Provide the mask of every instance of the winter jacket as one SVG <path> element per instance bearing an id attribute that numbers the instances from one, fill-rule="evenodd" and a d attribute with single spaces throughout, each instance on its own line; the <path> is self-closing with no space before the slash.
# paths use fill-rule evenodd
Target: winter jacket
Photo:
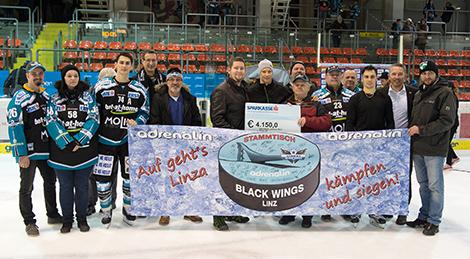
<path id="1" fill-rule="evenodd" d="M 449 144 L 450 130 L 454 123 L 456 115 L 456 105 L 455 96 L 450 88 L 447 80 L 439 77 L 433 85 L 425 87 L 421 85 L 414 98 L 410 127 L 415 125 L 419 127 L 419 134 L 412 137 L 413 154 L 428 156 L 439 156 L 446 157 Z"/>
<path id="2" fill-rule="evenodd" d="M 304 126 L 301 128 L 301 132 L 324 132 L 329 131 L 332 125 L 331 116 L 322 106 L 319 102 L 310 100 L 310 95 L 300 104 L 301 108 L 301 117 L 305 117 L 306 121 Z M 296 105 L 292 95 L 287 102 L 288 103 Z"/>
<path id="3" fill-rule="evenodd" d="M 229 78 L 219 85 L 212 93 L 210 99 L 210 115 L 213 127 L 237 129 L 244 129 L 245 108 L 245 104 L 248 100 L 248 96 L 246 92 L 247 87 L 246 82 L 242 81 L 240 86 L 237 85 L 233 79 Z"/>
<path id="4" fill-rule="evenodd" d="M 252 85 L 248 86 L 247 91 L 248 97 L 250 102 L 263 103 L 277 103 L 275 104 L 285 103 L 286 101 L 292 94 L 287 87 L 285 87 L 279 83 L 274 80 L 268 85 L 260 83 L 258 78 Z"/>

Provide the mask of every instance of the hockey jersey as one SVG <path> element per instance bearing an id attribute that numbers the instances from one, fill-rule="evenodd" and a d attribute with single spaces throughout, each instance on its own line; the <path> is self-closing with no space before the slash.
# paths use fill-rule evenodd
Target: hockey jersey
<path id="1" fill-rule="evenodd" d="M 22 156 L 27 156 L 32 160 L 46 160 L 49 155 L 49 137 L 46 128 L 46 121 L 45 119 L 46 107 L 49 97 L 44 88 L 41 86 L 39 92 L 36 92 L 25 84 L 22 88 L 16 92 L 10 101 L 8 107 L 7 112 L 8 130 L 12 153 L 17 159 Z"/>
<path id="2" fill-rule="evenodd" d="M 127 120 L 132 119 L 136 121 L 139 125 L 145 124 L 149 117 L 149 103 L 148 92 L 142 84 L 135 79 L 126 84 L 120 84 L 113 78 L 106 78 L 96 83 L 94 90 L 95 95 L 100 117 L 100 126 L 98 132 L 98 139 L 100 143 L 111 146 L 118 146 L 127 143 Z"/>
<path id="3" fill-rule="evenodd" d="M 355 93 L 347 88 L 341 86 L 339 90 L 335 92 L 332 87 L 324 87 L 312 93 L 312 97 L 320 102 L 327 111 L 331 115 L 332 121 L 332 126 L 330 129 L 331 132 L 341 132 L 345 131 L 347 112 L 349 100 Z"/>
<path id="4" fill-rule="evenodd" d="M 53 168 L 64 170 L 76 170 L 90 167 L 98 161 L 98 141 L 95 135 L 99 126 L 99 118 L 98 109 L 94 97 L 87 91 L 85 91 L 75 98 L 69 98 L 61 96 L 57 93 L 53 95 L 48 105 L 46 118 L 47 124 L 47 129 L 52 140 L 50 144 L 50 154 L 48 164 Z M 69 145 L 75 146 L 74 142 L 78 144 L 80 148 L 74 152 L 66 147 Z"/>

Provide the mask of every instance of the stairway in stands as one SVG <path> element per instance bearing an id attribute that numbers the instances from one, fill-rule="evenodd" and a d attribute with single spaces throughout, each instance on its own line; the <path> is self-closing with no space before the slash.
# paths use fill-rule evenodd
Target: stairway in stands
<path id="1" fill-rule="evenodd" d="M 42 30 L 38 36 L 34 45 L 32 49 L 33 60 L 36 60 L 36 51 L 39 49 L 54 49 L 54 42 L 58 39 L 58 35 L 61 30 L 64 36 L 67 34 L 67 23 L 47 23 Z M 46 67 L 47 71 L 54 71 L 54 51 L 40 51 L 39 61 Z M 24 62 L 29 58 L 18 58 L 13 68 L 17 68 L 24 64 Z M 62 46 L 62 42 L 60 42 L 58 47 L 61 48 Z"/>

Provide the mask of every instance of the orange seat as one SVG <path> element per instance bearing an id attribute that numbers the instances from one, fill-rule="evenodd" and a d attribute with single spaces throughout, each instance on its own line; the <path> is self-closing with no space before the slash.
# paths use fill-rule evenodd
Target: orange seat
<path id="1" fill-rule="evenodd" d="M 460 73 L 458 69 L 448 69 L 448 76 L 459 77 L 463 76 L 461 72 Z"/>
<path id="2" fill-rule="evenodd" d="M 338 57 L 337 60 L 338 63 L 349 63 L 349 62 L 348 58 L 344 57 Z"/>
<path id="3" fill-rule="evenodd" d="M 177 68 L 181 70 L 181 68 L 180 64 L 169 64 L 169 68 Z"/>
<path id="4" fill-rule="evenodd" d="M 165 65 L 166 64 L 157 64 L 157 70 L 161 73 L 166 73 L 167 69 Z"/>
<path id="5" fill-rule="evenodd" d="M 206 45 L 202 44 L 198 44 L 194 46 L 195 51 L 201 52 L 205 52 L 209 50 L 209 47 Z"/>
<path id="6" fill-rule="evenodd" d="M 329 54 L 336 55 L 341 55 L 343 54 L 341 49 L 339 48 L 332 48 L 329 50 Z"/>
<path id="7" fill-rule="evenodd" d="M 336 61 L 334 57 L 326 57 L 322 59 L 322 63 L 336 63 Z"/>
<path id="8" fill-rule="evenodd" d="M 448 74 L 446 70 L 444 69 L 438 69 L 438 72 L 440 76 L 448 76 Z"/>
<path id="9" fill-rule="evenodd" d="M 181 59 L 181 55 L 178 53 L 171 53 L 169 54 L 168 55 L 168 61 L 180 61 Z"/>
<path id="10" fill-rule="evenodd" d="M 398 54 L 398 49 L 390 49 L 389 54 L 391 56 L 397 56 Z"/>
<path id="11" fill-rule="evenodd" d="M 107 63 L 106 65 L 105 63 L 105 68 L 110 68 L 114 69 L 115 68 L 115 64 L 113 63 Z"/>
<path id="12" fill-rule="evenodd" d="M 443 49 L 440 49 L 437 54 L 438 56 L 443 57 L 447 57 L 448 55 L 447 51 Z"/>
<path id="13" fill-rule="evenodd" d="M 91 57 L 89 51 L 82 51 L 84 52 L 79 52 L 78 58 L 80 59 L 84 58 L 86 60 L 90 58 Z"/>
<path id="14" fill-rule="evenodd" d="M 197 55 L 197 60 L 201 62 L 209 61 L 209 59 L 207 55 L 205 54 L 201 54 Z"/>
<path id="15" fill-rule="evenodd" d="M 210 51 L 213 52 L 225 52 L 225 47 L 223 45 L 219 44 L 211 44 L 209 48 Z"/>
<path id="16" fill-rule="evenodd" d="M 157 60 L 160 61 L 166 61 L 166 54 L 160 53 L 158 54 L 157 55 Z"/>
<path id="17" fill-rule="evenodd" d="M 470 77 L 470 69 L 462 69 L 461 72 L 462 76 L 466 77 Z"/>
<path id="18" fill-rule="evenodd" d="M 78 56 L 77 52 L 64 52 L 63 57 L 65 59 L 77 59 L 78 57 Z"/>
<path id="19" fill-rule="evenodd" d="M 66 40 L 63 45 L 63 46 L 65 49 L 72 48 L 74 49 L 77 48 L 78 45 L 76 41 L 74 40 Z M 1 47 L 4 44 L 0 44 Z"/>
<path id="20" fill-rule="evenodd" d="M 355 55 L 355 51 L 351 48 L 345 48 L 343 49 L 343 53 L 344 55 L 348 55 L 350 56 Z"/>
<path id="21" fill-rule="evenodd" d="M 360 48 L 356 49 L 356 55 L 365 56 L 369 55 L 368 54 L 366 49 L 364 48 Z"/>
<path id="22" fill-rule="evenodd" d="M 447 65 L 450 66 L 458 66 L 457 60 L 453 59 L 450 59 L 447 61 Z"/>
<path id="23" fill-rule="evenodd" d="M 187 61 L 196 61 L 196 58 L 194 54 L 183 54 L 183 60 L 185 61 L 189 60 Z"/>
<path id="24" fill-rule="evenodd" d="M 320 53 L 326 55 L 330 54 L 330 52 L 328 48 L 322 47 L 320 49 Z"/>
<path id="25" fill-rule="evenodd" d="M 255 48 L 255 52 L 258 53 L 263 53 L 264 51 L 263 47 L 259 45 L 256 45 Z"/>
<path id="26" fill-rule="evenodd" d="M 310 59 L 306 56 L 299 56 L 295 58 L 297 59 L 295 60 L 303 62 L 304 63 L 310 63 L 309 60 Z"/>
<path id="27" fill-rule="evenodd" d="M 442 59 L 437 59 L 435 63 L 436 63 L 437 66 L 447 66 L 447 64 L 446 60 Z"/>
<path id="28" fill-rule="evenodd" d="M 227 69 L 226 70 L 226 66 L 217 66 L 216 71 L 216 73 L 226 73 Z"/>
<path id="29" fill-rule="evenodd" d="M 205 66 L 204 65 L 200 65 L 199 68 L 199 73 L 205 73 Z"/>
<path id="30" fill-rule="evenodd" d="M 81 71 L 88 71 L 88 63 L 76 63 L 75 66 Z"/>
<path id="31" fill-rule="evenodd" d="M 122 43 L 120 42 L 111 42 L 109 45 L 109 49 L 119 50 L 122 49 Z"/>
<path id="32" fill-rule="evenodd" d="M 315 69 L 313 67 L 309 66 L 307 66 L 306 69 L 306 75 L 314 75 L 315 73 Z"/>
<path id="33" fill-rule="evenodd" d="M 110 60 L 114 62 L 119 54 L 119 53 L 114 52 L 111 52 L 107 53 L 107 60 Z"/>
<path id="34" fill-rule="evenodd" d="M 274 54 L 278 52 L 277 51 L 276 47 L 272 46 L 266 46 L 263 48 L 263 52 L 268 53 Z"/>
<path id="35" fill-rule="evenodd" d="M 415 56 L 424 56 L 424 52 L 422 50 L 418 49 L 414 49 L 414 52 Z"/>
<path id="36" fill-rule="evenodd" d="M 74 65 L 70 62 L 62 62 L 64 63 L 60 63 L 57 68 L 58 70 L 62 70 L 65 66 L 70 65 Z"/>
<path id="37" fill-rule="evenodd" d="M 376 55 L 379 56 L 388 56 L 389 54 L 389 50 L 382 48 L 377 48 L 376 51 Z"/>
<path id="38" fill-rule="evenodd" d="M 186 43 L 182 45 L 181 49 L 184 51 L 189 51 L 187 52 L 193 51 L 195 50 L 193 45 L 189 43 Z"/>
<path id="39" fill-rule="evenodd" d="M 295 47 L 292 47 L 292 53 L 295 54 L 303 54 L 303 50 L 302 47 L 297 46 L 293 46 Z"/>
<path id="40" fill-rule="evenodd" d="M 316 54 L 316 49 L 313 47 L 304 47 L 303 49 L 303 53 L 306 54 L 312 55 Z"/>
<path id="41" fill-rule="evenodd" d="M 22 42 L 20 39 L 16 39 L 15 42 L 15 44 L 12 43 L 12 39 L 9 39 L 8 42 L 8 47 L 14 47 L 16 48 L 21 46 Z"/>
<path id="42" fill-rule="evenodd" d="M 449 52 L 449 56 L 454 57 L 461 57 L 462 55 L 463 54 L 459 51 L 455 50 L 450 50 Z"/>
<path id="43" fill-rule="evenodd" d="M 153 49 L 157 51 L 164 51 L 166 50 L 166 46 L 163 44 L 159 42 L 157 42 L 153 45 Z"/>
<path id="44" fill-rule="evenodd" d="M 252 48 L 253 47 L 249 46 L 242 44 L 243 45 L 239 45 L 237 51 L 237 52 L 242 53 L 248 53 L 252 52 Z"/>
<path id="45" fill-rule="evenodd" d="M 470 67 L 470 59 L 466 59 L 462 60 L 462 62 L 463 66 Z"/>
<path id="46" fill-rule="evenodd" d="M 169 43 L 167 47 L 167 50 L 170 51 L 180 51 L 181 48 L 179 44 Z"/>
<path id="47" fill-rule="evenodd" d="M 93 48 L 96 49 L 107 49 L 108 46 L 106 42 L 102 41 L 96 41 Z"/>
<path id="48" fill-rule="evenodd" d="M 286 46 L 284 46 L 283 49 L 283 53 L 286 54 L 291 53 L 290 49 Z"/>
<path id="49" fill-rule="evenodd" d="M 84 40 L 80 42 L 79 47 L 81 49 L 89 49 L 93 48 L 93 43 L 89 40 Z"/>
<path id="50" fill-rule="evenodd" d="M 107 54 L 104 52 L 95 52 L 93 55 L 93 59 L 98 60 L 106 60 L 107 58 Z"/>
<path id="51" fill-rule="evenodd" d="M 197 73 L 198 71 L 196 65 L 185 65 L 184 68 L 185 71 L 191 73 Z"/>
<path id="52" fill-rule="evenodd" d="M 125 42 L 124 47 L 125 50 L 128 50 L 133 51 L 137 49 L 137 44 L 134 42 Z"/>
<path id="53" fill-rule="evenodd" d="M 214 55 L 212 59 L 212 61 L 219 62 L 226 62 L 226 58 L 225 55 Z"/>
<path id="54" fill-rule="evenodd" d="M 351 63 L 358 64 L 362 63 L 362 60 L 359 58 L 351 58 Z"/>
<path id="55" fill-rule="evenodd" d="M 431 49 L 427 49 L 429 50 L 425 50 L 425 56 L 430 57 L 434 57 L 438 56 L 438 54 L 435 50 Z"/>
<path id="56" fill-rule="evenodd" d="M 470 50 L 463 50 L 462 53 L 463 56 L 467 58 L 470 58 Z"/>
<path id="57" fill-rule="evenodd" d="M 103 69 L 103 64 L 101 63 L 91 63 L 90 66 L 90 71 L 97 72 L 98 72 Z"/>
<path id="58" fill-rule="evenodd" d="M 140 42 L 138 45 L 139 50 L 145 50 L 147 51 L 152 49 L 152 47 L 150 43 L 151 42 Z"/>

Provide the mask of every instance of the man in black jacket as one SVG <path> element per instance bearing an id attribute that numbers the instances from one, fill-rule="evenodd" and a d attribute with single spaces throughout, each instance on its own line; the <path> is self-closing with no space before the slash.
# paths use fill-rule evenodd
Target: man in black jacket
<path id="1" fill-rule="evenodd" d="M 157 63 L 157 56 L 156 52 L 152 51 L 148 51 L 143 54 L 142 59 L 142 63 L 143 67 L 136 76 L 136 78 L 140 83 L 146 87 L 149 92 L 149 100 L 153 100 L 153 96 L 160 85 L 166 82 L 166 76 L 160 73 L 159 72 L 156 67 Z M 150 104 L 150 108 L 153 106 Z"/>
<path id="2" fill-rule="evenodd" d="M 247 84 L 243 80 L 246 74 L 245 61 L 240 57 L 236 57 L 230 62 L 228 72 L 229 78 L 218 86 L 211 95 L 210 100 L 210 115 L 213 126 L 217 128 L 244 129 L 245 105 L 248 99 L 246 91 Z M 225 221 L 225 219 L 237 222 L 238 223 L 245 223 L 249 221 L 249 217 L 235 216 L 226 217 L 220 216 L 214 216 L 214 220 L 213 224 L 215 228 L 220 231 L 225 231 L 229 229 Z"/>
<path id="3" fill-rule="evenodd" d="M 405 223 L 409 226 L 415 228 L 424 227 L 423 234 L 430 236 L 434 235 L 439 232 L 439 225 L 441 222 L 444 200 L 444 187 L 443 168 L 444 162 L 448 149 L 450 130 L 454 123 L 456 114 L 455 96 L 452 91 L 448 86 L 448 81 L 438 76 L 438 69 L 435 63 L 431 61 L 423 61 L 419 67 L 421 84 L 418 91 L 415 96 L 413 104 L 410 126 L 408 132 L 412 139 L 412 152 L 414 165 L 418 182 L 420 185 L 420 193 L 422 205 L 416 220 Z"/>
<path id="4" fill-rule="evenodd" d="M 292 94 L 289 88 L 285 87 L 273 79 L 273 65 L 271 61 L 265 59 L 260 61 L 258 65 L 258 69 L 260 74 L 259 78 L 253 84 L 248 87 L 248 95 L 250 102 L 263 103 L 276 103 L 278 104 L 286 102 L 287 100 Z"/>
<path id="5" fill-rule="evenodd" d="M 408 128 L 409 122 L 411 115 L 413 99 L 417 89 L 412 88 L 404 84 L 406 77 L 406 69 L 404 65 L 399 63 L 391 65 L 389 69 L 389 85 L 378 89 L 378 91 L 383 93 L 389 96 L 392 102 L 393 110 L 393 116 L 395 128 Z M 404 225 L 406 223 L 407 217 L 406 215 L 399 215 L 396 220 L 396 224 L 400 225 Z M 411 199 L 411 179 L 412 165 L 410 161 L 409 180 L 409 197 L 408 204 Z"/>
<path id="6" fill-rule="evenodd" d="M 183 76 L 180 69 L 176 68 L 170 68 L 167 73 L 166 80 L 166 84 L 161 85 L 156 91 L 156 93 L 153 97 L 151 107 L 149 124 L 169 125 L 202 126 L 201 117 L 196 101 L 195 97 L 189 93 L 188 87 L 183 87 Z M 198 223 L 202 222 L 202 218 L 198 216 L 184 216 L 184 219 Z M 159 223 L 161 225 L 168 225 L 170 220 L 170 216 L 161 216 Z"/>

